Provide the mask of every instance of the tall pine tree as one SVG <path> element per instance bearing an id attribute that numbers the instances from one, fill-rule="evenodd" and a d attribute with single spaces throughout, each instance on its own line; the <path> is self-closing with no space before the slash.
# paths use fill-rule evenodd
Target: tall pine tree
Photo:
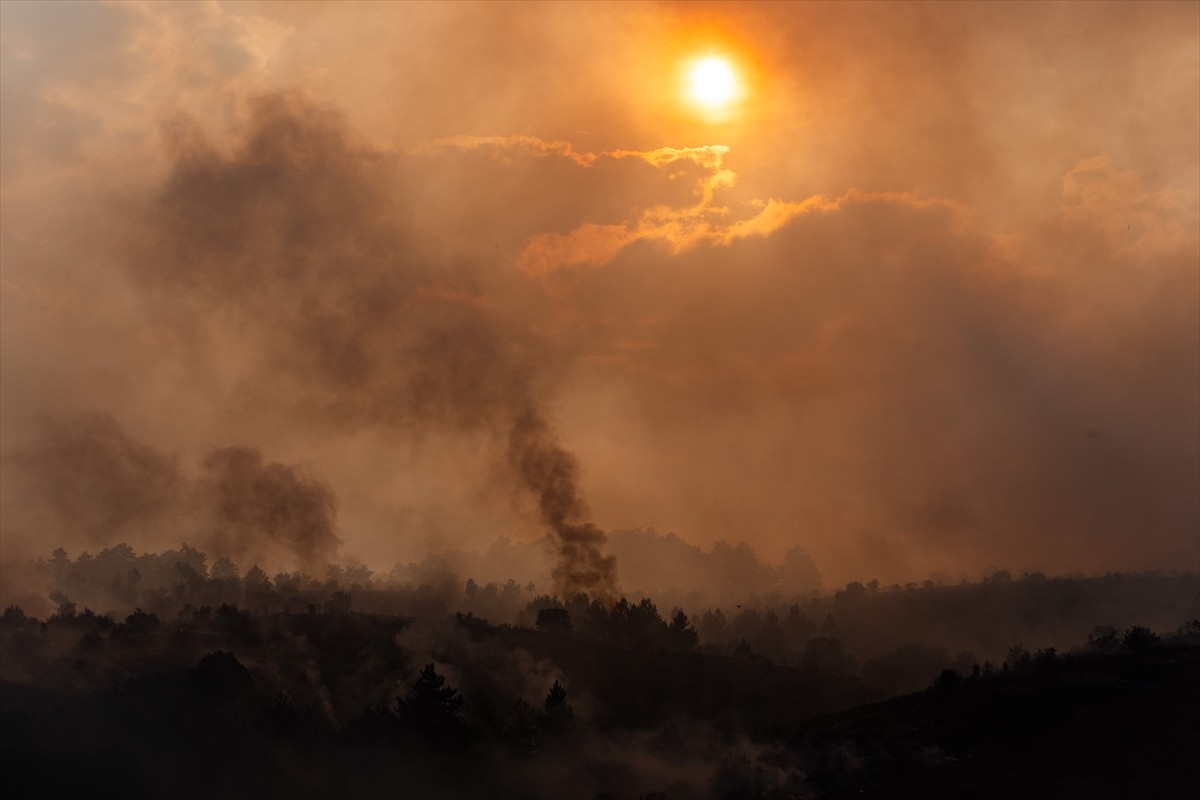
<path id="1" fill-rule="evenodd" d="M 457 696 L 457 690 L 444 686 L 445 678 L 437 673 L 433 663 L 429 663 L 421 672 L 407 696 L 397 699 L 397 713 L 404 727 L 414 733 L 436 739 L 452 738 L 461 734 L 463 725 L 460 714 L 463 704 L 462 698 Z"/>

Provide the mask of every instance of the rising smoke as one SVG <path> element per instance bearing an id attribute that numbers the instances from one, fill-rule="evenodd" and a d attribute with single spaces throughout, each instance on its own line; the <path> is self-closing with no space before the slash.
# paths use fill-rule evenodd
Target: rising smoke
<path id="1" fill-rule="evenodd" d="M 282 565 L 320 575 L 335 555 L 340 541 L 335 532 L 335 499 L 332 489 L 297 466 L 267 461 L 259 451 L 246 447 L 224 447 L 208 453 L 197 471 L 180 464 L 181 458 L 134 439 L 111 415 L 44 420 L 33 442 L 10 457 L 15 473 L 13 488 L 20 492 L 26 516 L 16 518 L 16 526 L 40 532 L 43 549 L 65 544 L 97 549 L 128 541 L 160 544 L 189 542 L 216 556 L 224 556 L 246 564 Z"/>
<path id="2" fill-rule="evenodd" d="M 300 566 L 310 572 L 322 569 L 332 560 L 339 542 L 334 530 L 335 501 L 332 490 L 322 482 L 306 478 L 297 468 L 279 463 L 266 463 L 259 452 L 245 447 L 226 447 L 211 453 L 205 460 L 203 473 L 197 485 L 197 492 L 209 517 L 206 539 L 215 553 L 241 560 L 254 556 L 257 542 L 264 541 L 291 551 Z"/>
<path id="3" fill-rule="evenodd" d="M 211 359 L 236 361 L 249 396 L 260 387 L 289 387 L 283 403 L 321 426 L 388 428 L 416 437 L 433 427 L 503 442 L 517 485 L 534 496 L 542 520 L 558 539 L 557 590 L 568 595 L 584 592 L 608 598 L 616 593 L 615 562 L 601 553 L 605 534 L 584 518 L 575 459 L 560 444 L 539 398 L 549 353 L 521 325 L 494 312 L 470 266 L 449 276 L 427 265 L 407 232 L 403 208 L 396 204 L 387 181 L 398 173 L 394 159 L 351 144 L 337 115 L 298 98 L 274 95 L 258 100 L 244 140 L 229 154 L 221 153 L 185 121 L 171 128 L 176 163 L 149 220 L 132 272 L 145 299 L 173 321 L 181 342 L 191 342 Z M 213 454 L 206 466 L 220 475 L 209 482 L 224 508 L 229 499 L 238 510 L 229 530 L 286 528 L 303 561 L 330 553 L 336 541 L 331 528 L 332 496 L 309 487 L 297 498 L 300 485 L 278 464 L 266 469 L 247 451 L 228 449 Z M 281 492 L 310 511 L 303 523 L 278 518 L 283 508 L 269 499 Z"/>
<path id="4" fill-rule="evenodd" d="M 615 599 L 617 588 L 614 556 L 603 556 L 604 533 L 590 522 L 584 521 L 585 509 L 578 488 L 576 459 L 559 444 L 549 425 L 535 409 L 529 409 L 517 417 L 509 438 L 509 459 L 529 490 L 537 499 L 542 519 L 556 537 L 560 559 L 553 574 L 557 591 L 564 597 L 572 597 L 581 592 L 607 599 Z"/>

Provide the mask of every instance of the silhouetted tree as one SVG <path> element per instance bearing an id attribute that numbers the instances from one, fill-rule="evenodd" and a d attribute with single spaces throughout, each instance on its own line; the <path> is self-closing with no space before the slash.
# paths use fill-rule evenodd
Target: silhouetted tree
<path id="1" fill-rule="evenodd" d="M 1028 669 L 1031 665 L 1033 661 L 1033 655 L 1026 649 L 1019 645 L 1013 645 L 1008 651 L 1007 657 L 1003 665 L 1004 670 L 1012 669 L 1018 671 Z"/>
<path id="2" fill-rule="evenodd" d="M 730 624 L 729 632 L 731 639 L 741 639 L 752 640 L 756 638 L 762 626 L 762 619 L 757 610 L 750 608 L 744 608 L 739 611 Z"/>
<path id="3" fill-rule="evenodd" d="M 153 613 L 144 611 L 138 607 L 133 613 L 127 616 L 123 623 L 117 626 L 113 633 L 115 637 L 129 641 L 140 639 L 153 635 L 159 629 L 159 618 Z"/>
<path id="4" fill-rule="evenodd" d="M 962 681 L 962 676 L 953 669 L 947 668 L 942 670 L 937 677 L 933 685 L 934 689 L 940 692 L 946 692 L 951 691 L 959 686 Z"/>
<path id="5" fill-rule="evenodd" d="M 835 593 L 835 605 L 849 605 L 860 601 L 867 593 L 866 587 L 860 581 L 854 581 L 847 584 L 844 589 L 840 590 Z"/>
<path id="6" fill-rule="evenodd" d="M 624 619 L 616 618 L 622 627 L 622 640 L 636 649 L 654 649 L 660 647 L 666 640 L 666 626 L 652 600 L 644 598 L 637 604 L 624 606 Z"/>
<path id="7" fill-rule="evenodd" d="M 1200 644 L 1200 619 L 1193 619 L 1184 622 L 1179 625 L 1173 637 L 1174 642 L 1178 644 Z"/>
<path id="8" fill-rule="evenodd" d="M 1122 639 L 1122 648 L 1131 652 L 1139 652 L 1149 648 L 1159 641 L 1159 637 L 1151 631 L 1148 627 L 1136 625 L 1126 630 Z"/>
<path id="9" fill-rule="evenodd" d="M 254 564 L 247 572 L 243 579 L 243 584 L 248 592 L 261 592 L 270 589 L 270 582 L 263 570 Z M 277 577 L 277 586 L 278 584 L 278 575 Z M 278 587 L 282 590 L 283 587 Z"/>
<path id="10" fill-rule="evenodd" d="M 756 654 L 748 641 L 743 637 L 734 648 L 732 653 L 733 657 L 746 660 L 763 662 L 768 661 L 763 656 Z"/>
<path id="11" fill-rule="evenodd" d="M 222 556 L 215 561 L 210 571 L 210 575 L 213 580 L 228 582 L 236 585 L 240 582 L 239 575 L 239 571 L 237 565 L 227 557 Z"/>
<path id="12" fill-rule="evenodd" d="M 567 694 L 565 689 L 557 679 L 548 693 L 544 703 L 544 712 L 542 722 L 542 727 L 548 740 L 552 739 L 560 740 L 566 737 L 570 732 L 573 724 L 574 714 L 572 707 L 566 703 Z"/>
<path id="13" fill-rule="evenodd" d="M 787 644 L 779 618 L 775 611 L 771 609 L 766 612 L 762 619 L 762 624 L 753 642 L 755 650 L 776 663 L 783 663 L 787 660 L 788 652 Z"/>
<path id="14" fill-rule="evenodd" d="M 1087 643 L 1088 647 L 1104 652 L 1110 652 L 1116 650 L 1120 645 L 1120 641 L 1117 630 L 1111 625 L 1097 625 L 1089 635 L 1087 639 Z"/>
<path id="15" fill-rule="evenodd" d="M 1050 647 L 1048 648 L 1040 649 L 1034 654 L 1033 661 L 1034 666 L 1037 671 L 1044 676 L 1055 678 L 1060 674 L 1060 662 L 1058 658 L 1056 648 Z"/>
<path id="16" fill-rule="evenodd" d="M 691 626 L 687 616 L 682 609 L 677 609 L 673 616 L 672 621 L 668 629 L 668 637 L 671 648 L 675 650 L 690 651 L 695 650 L 699 643 L 699 635 Z"/>
<path id="17" fill-rule="evenodd" d="M 68 574 L 71 564 L 70 560 L 66 552 L 63 548 L 59 547 L 54 550 L 49 561 L 43 563 L 39 558 L 39 564 L 44 566 L 55 578 L 60 579 L 64 578 Z"/>
<path id="18" fill-rule="evenodd" d="M 272 731 L 280 735 L 287 735 L 292 733 L 299 727 L 301 719 L 288 695 L 281 690 L 276 695 L 272 703 L 263 714 L 264 720 Z"/>
<path id="19" fill-rule="evenodd" d="M 444 686 L 445 678 L 435 670 L 435 666 L 431 661 L 421 672 L 409 693 L 403 698 L 397 698 L 396 711 L 404 727 L 415 733 L 436 739 L 452 738 L 462 734 L 462 719 L 460 715 L 463 704 L 462 698 L 457 696 L 457 690 Z"/>
<path id="20" fill-rule="evenodd" d="M 816 626 L 801 609 L 799 605 L 793 604 L 789 609 L 783 621 L 785 632 L 794 647 L 797 647 L 812 637 L 816 630 Z"/>
<path id="21" fill-rule="evenodd" d="M 701 616 L 699 626 L 701 636 L 706 645 L 723 643 L 728 640 L 728 622 L 722 610 L 718 608 L 706 612 Z"/>
<path id="22" fill-rule="evenodd" d="M 782 563 L 775 571 L 779 578 L 781 591 L 786 595 L 794 595 L 805 594 L 820 589 L 820 582 L 819 573 L 815 562 L 812 557 L 799 546 L 795 546 L 786 553 Z"/>
<path id="23" fill-rule="evenodd" d="M 253 643 L 258 641 L 259 636 L 257 624 L 252 614 L 247 610 L 240 610 L 236 604 L 221 604 L 215 611 L 213 618 L 223 632 L 233 640 L 242 643 Z"/>
<path id="24" fill-rule="evenodd" d="M 180 591 L 195 592 L 199 591 L 205 582 L 205 577 L 198 573 L 192 565 L 184 561 L 178 561 L 175 565 L 175 570 L 178 575 L 178 587 Z"/>
<path id="25" fill-rule="evenodd" d="M 30 617 L 26 616 L 22 608 L 16 605 L 9 605 L 0 617 L 0 627 L 7 629 L 17 630 L 22 628 L 32 621 Z"/>

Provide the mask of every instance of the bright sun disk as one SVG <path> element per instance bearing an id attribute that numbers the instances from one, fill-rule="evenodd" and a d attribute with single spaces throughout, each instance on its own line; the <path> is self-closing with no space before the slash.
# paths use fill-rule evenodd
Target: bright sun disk
<path id="1" fill-rule="evenodd" d="M 718 108 L 727 104 L 735 98 L 738 92 L 738 83 L 736 74 L 731 64 L 723 58 L 712 56 L 696 60 L 688 72 L 688 96 L 695 102 L 708 108 Z"/>

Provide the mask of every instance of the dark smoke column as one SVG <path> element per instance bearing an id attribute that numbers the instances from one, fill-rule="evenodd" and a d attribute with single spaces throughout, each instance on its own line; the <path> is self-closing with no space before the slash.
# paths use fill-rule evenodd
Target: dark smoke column
<path id="1" fill-rule="evenodd" d="M 273 94 L 252 101 L 243 143 L 223 150 L 189 127 L 174 145 L 175 168 L 145 217 L 145 230 L 132 251 L 130 277 L 147 296 L 147 308 L 176 339 L 196 348 L 187 358 L 199 364 L 221 363 L 233 329 L 260 370 L 244 396 L 250 403 L 334 430 L 390 429 L 409 433 L 438 428 L 473 437 L 509 429 L 507 463 L 538 500 L 540 515 L 558 542 L 558 565 L 553 574 L 556 590 L 567 598 L 581 591 L 605 600 L 615 594 L 615 561 L 601 554 L 605 534 L 587 521 L 577 487 L 577 463 L 560 445 L 537 399 L 551 348 L 505 310 L 435 291 L 440 285 L 464 286 L 469 295 L 492 280 L 488 266 L 468 266 L 415 256 L 428 248 L 407 221 L 409 205 L 421 202 L 416 183 L 434 179 L 441 165 L 357 148 L 341 114 L 299 95 Z M 332 492 L 285 466 L 267 464 L 253 451 L 226 450 L 207 466 L 222 531 L 247 532 L 228 541 L 292 542 L 301 560 L 318 560 L 336 549 Z M 222 320 L 220 333 L 201 335 L 215 318 Z"/>
<path id="2" fill-rule="evenodd" d="M 606 540 L 604 533 L 591 522 L 581 521 L 587 511 L 577 488 L 577 464 L 575 458 L 561 447 L 549 425 L 536 409 L 529 409 L 516 416 L 509 439 L 508 458 L 524 483 L 537 499 L 541 516 L 556 538 L 559 550 L 559 559 L 553 573 L 556 591 L 560 597 L 569 598 L 582 592 L 607 602 L 616 596 L 615 558 L 602 554 L 602 546 Z"/>

